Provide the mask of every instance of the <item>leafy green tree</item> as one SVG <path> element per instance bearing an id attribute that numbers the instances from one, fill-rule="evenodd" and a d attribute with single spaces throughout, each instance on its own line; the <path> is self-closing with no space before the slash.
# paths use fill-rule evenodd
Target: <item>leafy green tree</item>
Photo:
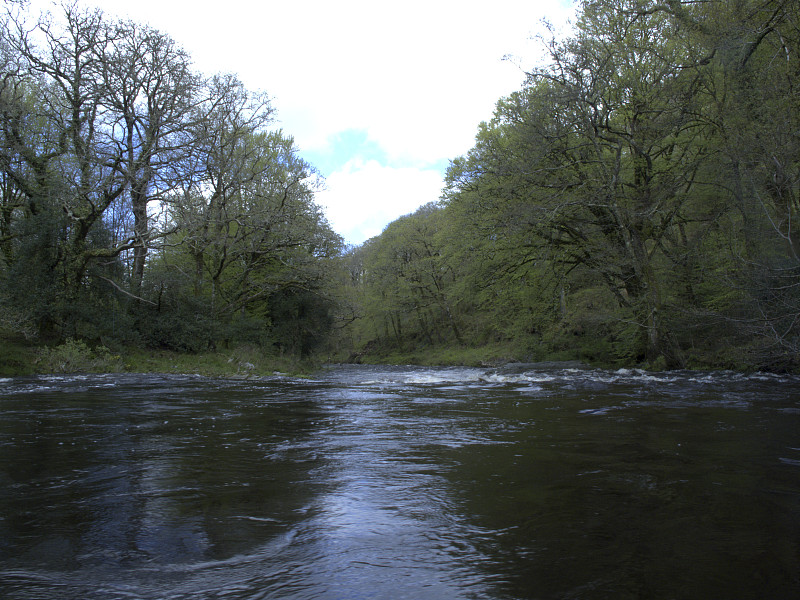
<path id="1" fill-rule="evenodd" d="M 82 11 L 73 6 L 64 6 L 64 31 L 47 18 L 42 18 L 34 30 L 43 40 L 39 47 L 22 23 L 15 23 L 16 30 L 12 48 L 25 62 L 23 75 L 30 81 L 37 80 L 41 84 L 30 87 L 37 96 L 35 104 L 46 124 L 45 130 L 51 132 L 47 145 L 35 140 L 12 137 L 17 153 L 34 173 L 50 171 L 57 175 L 61 188 L 56 200 L 69 219 L 65 238 L 59 249 L 59 260 L 70 297 L 75 297 L 91 260 L 115 256 L 120 250 L 90 247 L 87 241 L 94 226 L 101 225 L 104 211 L 125 192 L 126 181 L 117 167 L 121 160 L 121 150 L 114 139 L 113 118 L 103 105 L 102 66 L 101 58 L 113 41 L 115 33 L 106 28 L 101 11 Z M 43 191 L 52 195 L 52 186 L 48 185 Z"/>
<path id="2" fill-rule="evenodd" d="M 265 299 L 280 288 L 312 286 L 320 277 L 316 265 L 317 260 L 329 258 L 338 252 L 340 243 L 314 202 L 316 178 L 313 168 L 299 157 L 292 138 L 268 129 L 272 112 L 267 99 L 261 95 L 252 96 L 235 78 L 218 78 L 214 84 L 218 89 L 210 113 L 198 124 L 204 130 L 197 136 L 200 160 L 182 194 L 171 199 L 170 214 L 182 243 L 195 261 L 195 292 L 200 295 L 207 288 L 212 311 L 231 313 Z"/>
<path id="3" fill-rule="evenodd" d="M 703 122 L 695 117 L 699 110 L 695 97 L 697 74 L 690 66 L 694 60 L 679 41 L 686 35 L 681 24 L 660 12 L 643 12 L 643 1 L 608 1 L 586 3 L 578 25 L 578 36 L 551 47 L 551 65 L 531 73 L 526 88 L 499 103 L 496 116 L 478 138 L 478 147 L 467 160 L 454 164 L 450 187 L 481 197 L 508 226 L 498 230 L 499 235 L 511 234 L 530 254 L 519 257 L 523 264 L 533 256 L 560 264 L 558 271 L 566 272 L 578 265 L 587 268 L 602 280 L 624 311 L 622 319 L 635 325 L 640 335 L 625 341 L 632 345 L 632 358 L 654 360 L 660 356 L 675 367 L 684 361 L 667 317 L 669 299 L 664 289 L 663 271 L 674 268 L 669 257 L 681 256 L 683 237 L 676 233 L 690 221 L 709 221 L 714 215 L 691 206 L 698 186 L 694 178 L 705 159 Z"/>
<path id="4" fill-rule="evenodd" d="M 410 343 L 422 343 L 431 346 L 449 342 L 461 345 L 465 343 L 459 305 L 461 300 L 453 294 L 455 271 L 443 255 L 444 243 L 441 235 L 445 224 L 442 210 L 434 204 L 429 204 L 390 224 L 379 237 L 369 241 L 351 256 L 350 284 L 363 290 L 364 299 L 358 318 L 372 324 L 359 323 L 361 344 L 381 339 L 384 346 L 403 349 Z"/>
<path id="5" fill-rule="evenodd" d="M 356 326 L 361 340 L 377 339 L 394 346 L 508 339 L 529 356 L 578 356 L 604 362 L 679 367 L 690 363 L 791 368 L 800 348 L 800 294 L 796 224 L 800 189 L 798 158 L 798 4 L 787 0 L 683 2 L 640 0 L 588 0 L 582 3 L 575 36 L 549 44 L 549 63 L 532 71 L 524 88 L 498 102 L 493 120 L 480 126 L 474 147 L 449 167 L 443 205 L 393 222 L 381 235 L 349 254 L 352 288 L 365 290 Z"/>
<path id="6" fill-rule="evenodd" d="M 782 357 L 800 351 L 800 329 L 797 324 L 800 313 L 800 240 L 796 225 L 800 216 L 800 96 L 797 83 L 800 61 L 797 50 L 800 39 L 800 8 L 797 3 L 776 0 L 769 2 L 718 3 L 716 15 L 694 14 L 694 19 L 709 17 L 702 30 L 705 42 L 715 49 L 718 75 L 725 87 L 709 97 L 714 107 L 724 169 L 730 182 L 731 195 L 740 214 L 744 239 L 738 255 L 739 270 L 731 279 L 732 285 L 744 291 L 747 302 L 735 315 L 738 327 L 751 335 L 755 334 L 765 343 L 755 349 L 755 359 L 765 365 L 786 359 Z"/>
<path id="7" fill-rule="evenodd" d="M 203 117 L 197 119 L 192 163 L 187 161 L 182 193 L 169 198 L 168 222 L 175 232 L 168 240 L 176 249 L 164 255 L 174 268 L 191 274 L 194 300 L 229 333 L 214 333 L 220 338 L 242 337 L 243 326 L 257 332 L 257 341 L 273 343 L 305 355 L 324 338 L 329 321 L 319 316 L 329 309 L 326 266 L 340 251 L 341 243 L 313 199 L 318 180 L 313 168 L 299 157 L 292 138 L 272 129 L 272 107 L 264 94 L 251 94 L 234 76 L 219 76 L 211 79 L 209 100 L 198 108 Z M 282 322 L 283 318 L 297 319 L 292 325 Z M 252 325 L 255 318 L 262 326 Z"/>

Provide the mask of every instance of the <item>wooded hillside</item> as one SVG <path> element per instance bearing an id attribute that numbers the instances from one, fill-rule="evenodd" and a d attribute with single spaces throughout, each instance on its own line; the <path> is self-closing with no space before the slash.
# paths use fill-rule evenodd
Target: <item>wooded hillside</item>
<path id="1" fill-rule="evenodd" d="M 452 161 L 442 201 L 392 223 L 381 236 L 350 252 L 351 286 L 363 296 L 355 344 L 372 343 L 371 349 L 409 354 L 441 345 L 504 345 L 518 356 L 575 358 L 621 365 L 796 368 L 800 346 L 800 252 L 798 182 L 800 178 L 800 5 L 787 0 L 695 1 L 600 0 L 584 2 L 573 38 L 549 42 L 549 63 L 530 71 L 523 89 L 498 101 L 493 120 L 481 125 L 471 152 Z"/>

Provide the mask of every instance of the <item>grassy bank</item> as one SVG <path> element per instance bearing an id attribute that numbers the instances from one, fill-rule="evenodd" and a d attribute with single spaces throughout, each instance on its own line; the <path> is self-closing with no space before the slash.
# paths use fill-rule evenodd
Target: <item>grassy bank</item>
<path id="1" fill-rule="evenodd" d="M 0 377 L 58 373 L 152 373 L 197 374 L 212 377 L 238 377 L 267 376 L 280 373 L 298 376 L 308 375 L 321 366 L 321 361 L 301 360 L 297 356 L 266 352 L 259 347 L 246 345 L 198 353 L 188 353 L 132 347 L 112 350 L 102 346 L 91 346 L 80 340 L 70 340 L 55 346 L 38 345 L 21 337 L 0 335 Z M 359 354 L 343 350 L 324 357 L 326 362 L 401 365 L 440 366 L 494 366 L 512 362 L 564 361 L 576 360 L 602 368 L 615 368 L 622 365 L 605 362 L 575 349 L 558 352 L 538 352 L 507 341 L 475 347 L 451 346 L 418 346 L 401 349 L 371 345 Z M 696 362 L 689 367 L 701 370 L 723 368 L 746 371 L 752 369 L 742 365 L 725 364 L 719 365 Z M 663 370 L 663 365 L 648 364 L 635 366 L 652 370 Z"/>
<path id="2" fill-rule="evenodd" d="M 157 373 L 196 374 L 214 377 L 241 377 L 273 375 L 277 372 L 295 375 L 307 374 L 319 366 L 315 363 L 290 356 L 268 353 L 257 347 L 245 346 L 222 350 L 199 353 L 182 353 L 165 350 L 150 350 L 138 348 L 126 348 L 113 351 L 102 346 L 92 347 L 80 340 L 69 340 L 56 346 L 41 346 L 21 338 L 8 336 L 0 338 L 0 376 L 6 377 L 39 374 L 64 373 Z"/>

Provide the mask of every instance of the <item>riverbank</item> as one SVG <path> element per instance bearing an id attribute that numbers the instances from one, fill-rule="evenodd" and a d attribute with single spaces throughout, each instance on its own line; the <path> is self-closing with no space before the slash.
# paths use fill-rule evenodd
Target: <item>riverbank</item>
<path id="1" fill-rule="evenodd" d="M 456 366 L 479 367 L 495 367 L 511 363 L 552 362 L 575 361 L 601 368 L 618 368 L 626 365 L 601 360 L 581 354 L 578 350 L 555 352 L 534 352 L 513 342 L 505 341 L 476 346 L 443 345 L 439 346 L 422 345 L 409 350 L 399 350 L 393 347 L 382 347 L 376 344 L 367 346 L 364 351 L 334 357 L 334 362 L 381 365 Z M 651 365 L 651 370 L 664 370 L 657 365 Z"/>
<path id="2" fill-rule="evenodd" d="M 390 365 L 448 366 L 468 366 L 472 367 L 493 366 L 510 362 L 522 362 L 522 357 L 512 349 L 507 347 L 443 347 L 426 347 L 404 352 L 396 350 L 386 351 L 374 350 L 337 357 L 336 362 L 353 363 L 357 364 Z"/>
<path id="3" fill-rule="evenodd" d="M 633 368 L 655 371 L 671 370 L 663 356 L 649 361 L 637 361 L 633 357 L 621 358 L 611 351 L 604 351 L 603 345 L 589 346 L 580 340 L 570 344 L 563 342 L 554 346 L 548 344 L 530 345 L 521 340 L 504 340 L 471 346 L 444 343 L 439 345 L 406 343 L 400 349 L 396 344 L 374 341 L 367 344 L 360 350 L 352 352 L 342 350 L 332 356 L 329 362 L 381 365 L 456 366 L 489 367 L 512 363 L 579 361 L 597 368 L 608 369 Z M 694 349 L 683 355 L 683 369 L 701 371 L 733 371 L 745 373 L 757 371 L 780 373 L 800 374 L 800 357 L 787 355 L 783 361 L 764 361 L 764 354 L 759 352 L 759 346 L 755 342 L 749 346 L 733 346 L 715 349 Z"/>
<path id="4" fill-rule="evenodd" d="M 197 374 L 216 377 L 263 376 L 278 372 L 299 375 L 308 374 L 319 368 L 322 362 L 398 365 L 494 367 L 508 363 L 529 362 L 533 360 L 568 360 L 576 357 L 570 356 L 533 357 L 509 343 L 498 343 L 475 347 L 449 346 L 420 346 L 405 352 L 373 346 L 360 353 L 353 353 L 343 350 L 322 355 L 314 359 L 301 359 L 296 356 L 269 352 L 256 346 L 247 345 L 196 353 L 134 347 L 110 348 L 101 345 L 92 346 L 83 341 L 70 339 L 57 345 L 45 345 L 26 339 L 20 335 L 4 335 L 0 332 L 0 377 L 56 373 L 152 373 Z"/>
<path id="5" fill-rule="evenodd" d="M 356 354 L 344 350 L 308 359 L 301 359 L 297 356 L 266 351 L 258 346 L 243 345 L 197 353 L 130 347 L 110 349 L 103 346 L 92 347 L 80 340 L 70 340 L 55 346 L 45 346 L 18 336 L 0 335 L 0 377 L 61 373 L 147 373 L 194 374 L 212 377 L 236 377 L 269 376 L 277 373 L 301 376 L 317 371 L 323 363 L 342 363 L 384 365 L 495 367 L 515 363 L 576 361 L 599 368 L 635 367 L 651 371 L 662 371 L 666 367 L 659 363 L 630 365 L 604 361 L 573 351 L 554 353 L 532 353 L 509 343 L 498 343 L 475 347 L 451 346 L 421 346 L 405 351 L 371 346 Z M 725 361 L 717 364 L 710 362 L 696 362 L 686 366 L 690 369 L 707 371 L 726 370 L 745 372 L 757 370 L 780 372 L 795 372 L 787 368 L 764 369 Z"/>
<path id="6" fill-rule="evenodd" d="M 240 377 L 272 375 L 277 372 L 298 375 L 306 374 L 318 368 L 319 364 L 292 356 L 266 353 L 262 349 L 251 346 L 240 346 L 228 349 L 195 353 L 184 353 L 159 349 L 127 348 L 111 350 L 103 346 L 92 347 L 80 340 L 70 340 L 55 346 L 44 346 L 28 341 L 21 337 L 0 337 L 0 376 L 5 377 L 57 373 L 152 373 L 195 374 L 213 377 Z"/>

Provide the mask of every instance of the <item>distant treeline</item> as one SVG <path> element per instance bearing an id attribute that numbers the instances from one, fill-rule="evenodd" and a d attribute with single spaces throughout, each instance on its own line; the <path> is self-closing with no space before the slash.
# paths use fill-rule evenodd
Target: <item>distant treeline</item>
<path id="1" fill-rule="evenodd" d="M 349 252 L 347 260 L 352 310 L 358 318 L 350 333 L 354 345 L 374 353 L 407 353 L 444 346 L 506 346 L 518 356 L 576 358 L 609 364 L 630 365 L 793 369 L 800 363 L 800 62 L 800 3 L 788 0 L 703 1 L 596 0 L 583 2 L 573 37 L 548 43 L 549 62 L 530 71 L 523 89 L 498 102 L 493 120 L 480 126 L 473 149 L 450 164 L 443 199 L 391 224 L 382 235 Z"/>

